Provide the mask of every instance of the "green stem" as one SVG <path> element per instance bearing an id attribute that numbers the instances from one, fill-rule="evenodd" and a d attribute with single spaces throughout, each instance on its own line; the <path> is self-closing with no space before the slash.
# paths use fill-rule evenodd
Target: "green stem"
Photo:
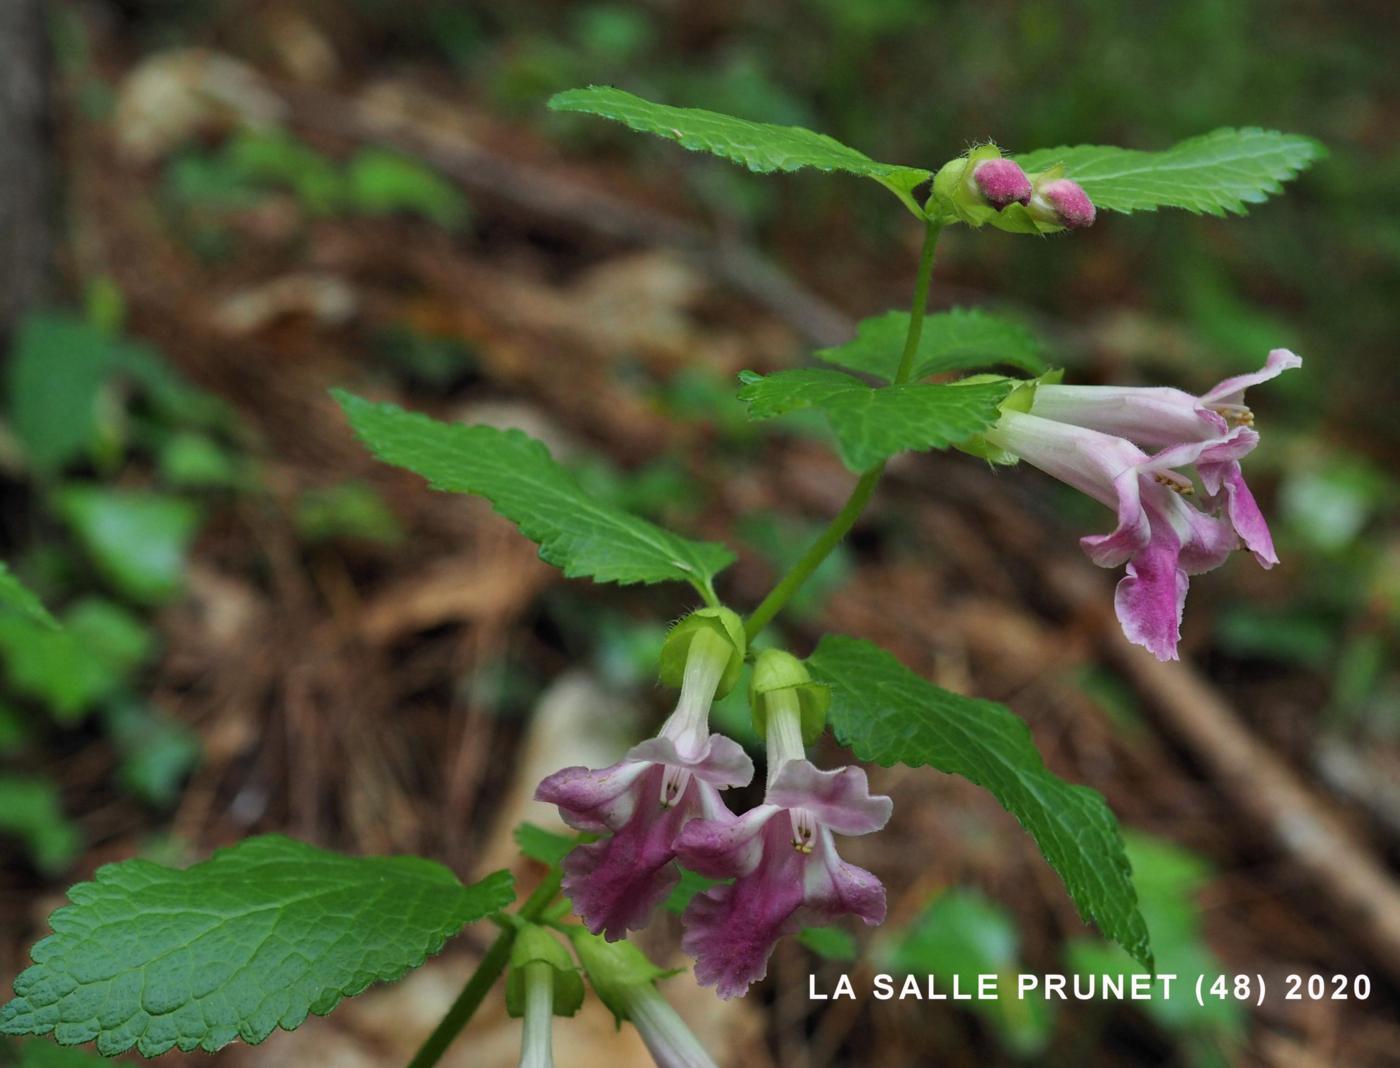
<path id="1" fill-rule="evenodd" d="M 871 498 L 886 465 L 881 462 L 861 475 L 848 499 L 837 516 L 757 607 L 745 622 L 746 635 L 751 640 L 778 614 L 796 592 L 851 530 Z M 936 247 L 942 224 L 927 220 L 907 332 L 900 363 L 894 379 L 895 386 L 906 383 L 912 375 L 914 357 L 919 345 L 932 276 Z"/>
<path id="2" fill-rule="evenodd" d="M 746 636 L 750 641 L 768 624 L 853 527 L 872 495 L 885 466 L 883 462 L 862 474 L 850 496 L 837 516 L 750 615 L 745 623 Z"/>
<path id="3" fill-rule="evenodd" d="M 913 370 L 913 360 L 920 341 L 928 296 L 930 290 L 937 243 L 942 227 L 942 222 L 927 221 L 907 333 L 899 367 L 893 382 L 897 385 L 907 383 Z"/>
<path id="4" fill-rule="evenodd" d="M 467 1024 L 506 968 L 517 931 L 513 925 L 501 931 L 479 963 L 454 1003 L 411 1061 L 408 1068 L 429 1068 L 437 1063 L 446 1049 Z M 562 872 L 556 867 L 535 890 L 518 912 L 519 918 L 530 923 L 537 920 L 559 894 Z"/>

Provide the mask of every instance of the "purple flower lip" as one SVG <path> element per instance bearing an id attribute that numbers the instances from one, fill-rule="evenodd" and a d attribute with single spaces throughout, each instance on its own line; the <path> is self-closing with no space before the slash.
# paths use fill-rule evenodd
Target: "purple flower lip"
<path id="1" fill-rule="evenodd" d="M 651 915 L 679 881 L 674 844 L 686 823 L 701 816 L 715 821 L 730 817 L 718 795 L 720 790 L 749 783 L 754 771 L 752 760 L 734 740 L 708 732 L 708 711 L 732 647 L 704 636 L 696 636 L 686 665 L 680 700 L 658 735 L 633 747 L 620 762 L 600 770 L 569 766 L 541 781 L 534 797 L 557 806 L 564 821 L 577 829 L 604 836 L 598 841 L 576 846 L 563 860 L 563 887 L 587 930 L 615 941 L 648 923 Z"/>
<path id="2" fill-rule="evenodd" d="M 1209 452 L 1236 455 L 1253 447 L 1258 435 L 1247 429 L 1232 430 L 1227 440 L 1170 448 L 1152 457 L 1122 438 L 1028 414 L 1007 412 L 987 439 L 1116 510 L 1118 522 L 1112 533 L 1082 538 L 1081 544 L 1094 563 L 1104 567 L 1128 566 L 1115 594 L 1115 608 L 1126 635 L 1134 642 L 1145 646 L 1160 659 L 1175 659 L 1189 574 L 1210 570 L 1222 563 L 1241 540 L 1230 521 L 1201 511 L 1187 503 L 1187 490 L 1195 491 L 1192 482 L 1174 468 Z"/>
<path id="3" fill-rule="evenodd" d="M 1240 461 L 1259 444 L 1252 413 L 1243 403 L 1245 390 L 1302 364 L 1289 350 L 1275 349 L 1258 372 L 1231 377 L 1199 397 L 1171 388 L 1039 385 L 1029 413 L 1005 412 L 986 439 L 1115 510 L 1118 522 L 1112 533 L 1080 539 L 1085 552 L 1099 567 L 1127 567 L 1115 593 L 1115 609 L 1126 636 L 1161 659 L 1175 659 L 1189 576 L 1216 568 L 1238 547 L 1248 548 L 1263 568 L 1279 562 L 1266 521 L 1244 479 Z M 1183 470 L 1194 468 L 1202 493 Z"/>
<path id="4" fill-rule="evenodd" d="M 1024 170 L 1012 160 L 1000 158 L 983 160 L 973 165 L 972 170 L 973 183 L 984 199 L 993 207 L 1000 210 L 1013 203 L 1029 204 L 1032 196 L 1032 185 Z"/>
<path id="5" fill-rule="evenodd" d="M 684 914 L 683 948 L 696 958 L 695 974 L 701 985 L 714 985 L 721 999 L 740 996 L 766 975 L 768 962 L 777 940 L 809 923 L 824 924 L 842 915 L 855 915 L 871 925 L 884 921 L 885 890 L 876 876 L 839 858 L 832 832 L 850 835 L 870 833 L 884 827 L 892 810 L 890 798 L 870 795 L 864 770 L 853 766 L 824 772 L 801 758 L 785 760 L 770 785 L 765 803 L 736 819 L 691 821 L 682 832 L 676 848 L 684 865 L 706 876 L 736 880 L 695 896 Z"/>

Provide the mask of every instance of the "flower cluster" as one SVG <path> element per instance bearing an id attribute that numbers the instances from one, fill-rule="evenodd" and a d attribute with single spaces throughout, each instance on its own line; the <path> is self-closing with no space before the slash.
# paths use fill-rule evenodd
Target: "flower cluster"
<path id="1" fill-rule="evenodd" d="M 764 651 L 755 665 L 751 694 L 757 726 L 766 737 L 768 768 L 765 802 L 738 817 L 719 798 L 720 789 L 749 784 L 754 764 L 734 741 L 708 731 L 709 705 L 744 656 L 742 628 L 727 610 L 702 610 L 680 626 L 684 655 L 680 699 L 657 736 L 632 748 L 620 763 L 602 769 L 566 768 L 543 780 L 535 797 L 556 805 L 569 825 L 602 837 L 576 847 L 564 861 L 564 887 L 587 930 L 613 941 L 644 925 L 679 880 L 676 860 L 702 875 L 727 881 L 695 896 L 685 909 L 683 947 L 696 958 L 696 977 L 726 998 L 744 994 L 751 983 L 763 978 L 774 946 L 783 935 L 848 914 L 875 925 L 885 918 L 885 890 L 875 875 L 840 859 L 832 835 L 862 835 L 882 828 L 891 816 L 891 799 L 871 795 L 864 770 L 853 766 L 822 772 L 805 758 L 805 742 L 820 733 L 825 713 L 825 690 L 813 683 L 799 660 L 775 650 Z"/>
<path id="2" fill-rule="evenodd" d="M 767 743 L 767 781 L 763 803 L 738 816 L 724 804 L 720 791 L 750 783 L 754 764 L 737 742 L 709 730 L 710 705 L 733 685 L 746 656 L 743 625 L 727 608 L 697 611 L 673 631 L 663 655 L 662 679 L 680 685 L 678 704 L 656 736 L 633 747 L 620 762 L 602 769 L 567 767 L 542 781 L 535 796 L 558 807 L 566 823 L 597 838 L 576 846 L 563 861 L 564 887 L 587 931 L 612 943 L 645 924 L 679 882 L 679 865 L 723 882 L 695 896 L 685 908 L 683 946 L 696 960 L 696 978 L 729 999 L 764 977 L 775 944 L 786 934 L 848 914 L 877 925 L 885 916 L 885 889 L 877 877 L 838 856 L 834 835 L 864 835 L 883 828 L 891 814 L 890 798 L 871 795 L 865 772 L 855 765 L 822 771 L 806 759 L 806 748 L 822 730 L 827 695 L 795 657 L 768 649 L 755 661 L 751 696 L 756 726 Z M 1295 354 L 1279 348 L 1258 372 L 1228 379 L 1199 397 L 1171 388 L 1078 387 L 1036 383 L 1029 405 L 1009 403 L 982 443 L 1006 460 L 1023 459 L 1115 510 L 1116 529 L 1080 541 L 1091 560 L 1104 567 L 1126 566 L 1114 603 L 1125 634 L 1161 659 L 1175 659 L 1189 576 L 1213 569 L 1237 549 L 1247 548 L 1264 568 L 1278 563 L 1269 529 L 1241 473 L 1241 461 L 1259 442 L 1244 391 L 1302 363 Z M 999 159 L 983 162 L 972 180 L 987 183 L 989 197 L 1020 197 L 1016 175 Z M 1031 185 L 1030 197 L 1063 198 L 1062 212 L 1073 211 L 1074 192 Z"/>
<path id="3" fill-rule="evenodd" d="M 1240 462 L 1260 440 L 1244 398 L 1245 390 L 1302 364 L 1300 358 L 1288 350 L 1275 349 L 1260 371 L 1227 379 L 1200 397 L 1172 388 L 1150 388 L 1038 385 L 1028 412 L 1004 411 L 997 425 L 985 435 L 986 441 L 1093 497 L 1116 512 L 1118 526 L 1109 534 L 1084 537 L 1080 543 L 1093 562 L 1108 569 L 1127 564 L 1115 594 L 1115 609 L 1126 636 L 1162 660 L 1175 659 L 1189 576 L 1218 568 L 1235 549 L 1246 548 L 1265 569 L 1278 562 L 1268 526 L 1243 477 Z"/>
<path id="4" fill-rule="evenodd" d="M 933 196 L 949 216 L 979 227 L 987 223 L 1013 232 L 1044 233 L 1062 229 L 1081 229 L 1093 225 L 1097 210 L 1084 189 L 1076 182 L 1064 176 L 1061 166 L 1029 174 L 1014 160 L 1003 156 L 997 147 L 987 143 L 946 164 L 933 179 Z"/>

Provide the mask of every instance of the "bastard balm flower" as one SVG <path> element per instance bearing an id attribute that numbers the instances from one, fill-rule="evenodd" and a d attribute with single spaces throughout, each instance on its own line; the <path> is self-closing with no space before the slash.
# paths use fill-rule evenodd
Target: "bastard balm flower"
<path id="1" fill-rule="evenodd" d="M 768 961 L 778 939 L 807 925 L 822 925 L 842 915 L 856 915 L 872 926 L 883 921 L 886 909 L 885 889 L 875 875 L 840 858 L 833 835 L 864 835 L 883 828 L 891 815 L 891 799 L 870 794 L 865 772 L 855 765 L 823 772 L 805 759 L 804 738 L 820 732 L 822 720 L 808 699 L 814 688 L 802 664 L 790 655 L 769 649 L 754 667 L 756 723 L 767 737 L 768 781 L 764 803 L 738 818 L 695 820 L 685 827 L 677 845 L 683 865 L 709 877 L 735 880 L 697 895 L 684 912 L 683 948 L 696 958 L 695 974 L 701 985 L 714 985 L 721 998 L 740 996 L 766 975 Z"/>
<path id="2" fill-rule="evenodd" d="M 1301 358 L 1287 349 L 1272 349 L 1260 371 L 1228 378 L 1199 397 L 1171 387 L 1139 388 L 1133 387 L 1038 385 L 1030 413 L 1121 437 L 1145 448 L 1161 448 L 1227 439 L 1234 428 L 1254 428 L 1254 415 L 1244 402 L 1246 390 L 1301 366 Z M 1245 481 L 1238 458 L 1215 461 L 1209 450 L 1195 463 L 1210 505 L 1223 505 L 1235 529 L 1261 566 L 1270 567 L 1278 562 L 1267 524 Z"/>
<path id="3" fill-rule="evenodd" d="M 676 839 L 687 822 L 701 816 L 717 820 L 729 816 L 718 791 L 750 782 L 754 764 L 738 743 L 708 730 L 708 716 L 716 694 L 728 690 L 742 667 L 744 648 L 742 621 L 727 609 L 703 609 L 676 626 L 663 653 L 663 681 L 679 676 L 681 691 L 677 706 L 656 736 L 633 747 L 620 762 L 604 769 L 566 768 L 544 779 L 536 790 L 535 798 L 557 805 L 564 820 L 578 830 L 603 836 L 599 841 L 576 846 L 563 861 L 563 887 L 588 930 L 612 940 L 623 938 L 627 931 L 645 926 L 654 908 L 663 901 L 680 878 L 674 862 Z"/>
<path id="4" fill-rule="evenodd" d="M 1251 414 L 1243 404 L 1244 389 L 1302 363 L 1293 353 L 1275 349 L 1260 372 L 1229 379 L 1199 398 L 1174 389 L 1038 386 L 1029 412 L 1005 411 L 985 441 L 1020 458 L 1114 509 L 1119 523 L 1112 533 L 1080 539 L 1085 552 L 1101 567 L 1127 566 L 1115 593 L 1115 611 L 1126 635 L 1162 660 L 1176 659 L 1180 625 L 1190 576 L 1216 568 L 1237 548 L 1247 547 L 1263 567 L 1278 562 L 1267 524 L 1242 476 L 1240 462 L 1259 442 Z M 1160 448 L 1150 456 L 1142 446 Z M 1204 492 L 1198 492 L 1193 469 Z"/>

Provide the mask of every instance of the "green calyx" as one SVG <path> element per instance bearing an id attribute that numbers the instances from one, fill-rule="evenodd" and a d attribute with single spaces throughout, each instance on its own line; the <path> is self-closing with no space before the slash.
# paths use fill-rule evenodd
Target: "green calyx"
<path id="1" fill-rule="evenodd" d="M 661 651 L 659 677 L 664 684 L 680 687 L 684 678 L 686 664 L 692 652 L 692 646 L 697 635 L 702 633 L 719 637 L 728 646 L 728 659 L 715 694 L 717 700 L 730 692 L 741 674 L 747 649 L 743 620 L 730 609 L 721 606 L 701 608 L 679 622 L 671 630 Z M 722 646 L 710 641 L 705 643 L 706 649 L 724 650 Z"/>
<path id="2" fill-rule="evenodd" d="M 1019 381 L 999 406 L 1001 412 L 1031 413 L 1037 387 L 1042 384 L 1058 384 L 1063 377 L 1063 369 L 1055 368 L 1033 379 Z M 1012 466 L 1019 462 L 1018 456 L 987 441 L 983 433 L 953 445 L 954 448 L 997 465 Z M 991 375 L 975 375 L 959 380 L 958 384 L 989 380 L 1002 377 Z"/>
<path id="3" fill-rule="evenodd" d="M 1061 231 L 1063 227 L 1036 217 L 1026 205 L 1011 203 L 999 209 L 987 203 L 972 180 L 972 170 L 980 162 L 1005 158 L 1000 148 L 991 143 L 975 147 L 966 154 L 948 162 L 935 175 L 930 196 L 924 207 L 927 217 L 945 222 L 961 221 L 975 228 L 989 225 L 1006 232 L 1038 235 Z M 1033 185 L 1059 177 L 1064 168 L 1056 167 L 1047 171 L 1027 176 Z"/>
<path id="4" fill-rule="evenodd" d="M 553 1011 L 555 1015 L 572 1016 L 578 1011 L 584 999 L 584 982 L 567 949 L 551 931 L 535 924 L 520 923 L 513 943 L 506 983 L 506 1003 L 508 1014 L 517 1018 L 523 1016 L 526 999 L 525 994 L 527 978 L 533 969 L 537 975 L 539 966 L 547 967 L 552 974 L 553 986 Z"/>
<path id="5" fill-rule="evenodd" d="M 824 731 L 831 696 L 829 688 L 812 680 L 804 663 L 793 655 L 778 649 L 767 649 L 758 656 L 751 679 L 749 695 L 754 727 L 761 740 L 767 738 L 770 697 L 777 694 L 791 694 L 797 698 L 800 713 L 803 744 L 811 746 Z"/>
<path id="6" fill-rule="evenodd" d="M 681 969 L 664 970 L 657 967 L 639 950 L 627 940 L 610 942 L 579 927 L 569 927 L 568 933 L 594 992 L 613 1014 L 617 1025 L 630 1018 L 627 1006 L 631 989 L 677 974 Z"/>

